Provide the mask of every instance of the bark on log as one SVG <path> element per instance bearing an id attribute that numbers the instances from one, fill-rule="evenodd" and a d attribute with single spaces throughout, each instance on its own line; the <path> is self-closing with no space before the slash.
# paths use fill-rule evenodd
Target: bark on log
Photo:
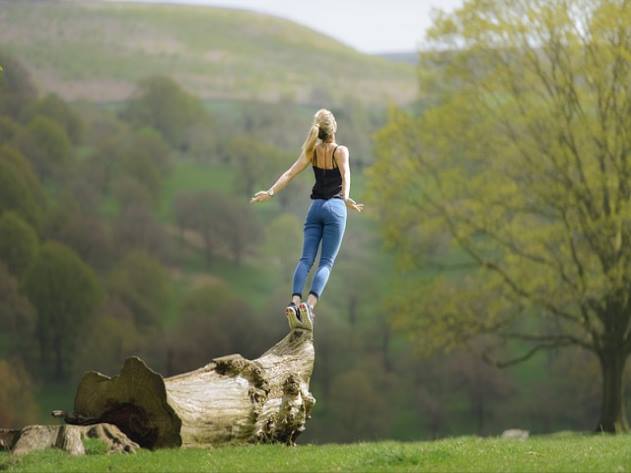
<path id="1" fill-rule="evenodd" d="M 0 429 L 0 449 L 10 450 L 14 455 L 23 455 L 30 452 L 50 448 L 59 448 L 73 455 L 81 455 L 85 453 L 85 448 L 83 442 L 84 438 L 94 438 L 102 440 L 105 444 L 108 452 L 116 452 L 133 453 L 140 446 L 132 441 L 115 425 L 99 423 L 95 425 L 84 426 L 70 425 L 30 425 L 20 429 Z"/>
<path id="2" fill-rule="evenodd" d="M 295 444 L 296 437 L 304 430 L 315 400 L 308 389 L 314 363 L 313 331 L 295 329 L 257 359 L 249 360 L 237 354 L 217 358 L 197 370 L 164 379 L 137 357 L 127 358 L 119 375 L 112 378 L 97 372 L 86 372 L 77 389 L 73 415 L 64 415 L 68 424 L 85 424 L 105 422 L 115 425 L 131 439 L 146 448 L 189 446 L 204 446 L 225 442 L 283 442 L 289 445 Z"/>

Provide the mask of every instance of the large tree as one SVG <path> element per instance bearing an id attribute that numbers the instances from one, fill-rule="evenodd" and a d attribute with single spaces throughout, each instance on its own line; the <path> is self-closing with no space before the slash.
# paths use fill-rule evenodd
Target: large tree
<path id="1" fill-rule="evenodd" d="M 151 76 L 140 81 L 134 95 L 129 101 L 127 106 L 121 113 L 122 118 L 134 125 L 142 127 L 152 127 L 159 131 L 167 142 L 176 149 L 184 152 L 188 151 L 191 145 L 191 132 L 200 126 L 205 126 L 211 131 L 212 120 L 200 100 L 183 89 L 173 79 L 162 76 Z"/>
<path id="2" fill-rule="evenodd" d="M 33 171 L 31 165 L 18 150 L 7 145 L 0 145 L 0 212 L 11 210 L 17 213 L 33 226 L 37 227 L 41 220 L 45 201 L 43 191 L 39 180 Z"/>
<path id="3" fill-rule="evenodd" d="M 19 215 L 12 211 L 0 213 L 0 234 L 2 237 L 0 240 L 0 260 L 4 262 L 8 267 L 9 271 L 17 278 L 21 277 L 26 271 L 34 259 L 37 250 L 38 242 L 38 238 L 36 233 L 30 225 L 22 219 Z"/>
<path id="4" fill-rule="evenodd" d="M 0 72 L 0 115 L 7 115 L 15 119 L 19 119 L 26 108 L 37 99 L 37 91 L 26 68 L 5 50 L 0 51 L 0 65 L 2 69 Z"/>
<path id="5" fill-rule="evenodd" d="M 378 160 L 370 174 L 375 204 L 381 209 L 385 233 L 401 258 L 402 266 L 410 271 L 396 323 L 418 337 L 427 349 L 455 346 L 480 334 L 492 334 L 496 340 L 517 340 L 530 345 L 524 354 L 506 363 L 524 360 L 541 350 L 575 344 L 597 355 L 602 373 L 602 406 L 597 429 L 611 432 L 628 430 L 623 401 L 623 372 L 631 347 L 631 77 L 631 2 L 596 0 L 471 0 L 452 13 L 438 15 L 428 37 L 428 50 L 421 55 L 422 113 L 416 117 L 395 110 L 378 138 Z"/>
<path id="6" fill-rule="evenodd" d="M 24 289 L 28 298 L 37 310 L 37 335 L 40 345 L 42 366 L 49 369 L 55 379 L 63 380 L 68 374 L 67 367 L 75 352 L 78 340 L 77 335 L 87 320 L 93 316 L 102 296 L 102 291 L 95 274 L 71 249 L 57 242 L 50 241 L 42 245 L 37 258 L 25 276 Z"/>
<path id="7" fill-rule="evenodd" d="M 28 158 L 37 174 L 42 179 L 59 179 L 64 177 L 73 163 L 74 157 L 72 145 L 62 125 L 47 117 L 38 115 L 32 118 L 27 125 L 21 131 L 16 140 L 17 145 L 24 155 Z"/>

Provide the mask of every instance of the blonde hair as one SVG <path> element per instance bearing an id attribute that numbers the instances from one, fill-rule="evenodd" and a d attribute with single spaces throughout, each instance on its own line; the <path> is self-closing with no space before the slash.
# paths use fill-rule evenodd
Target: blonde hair
<path id="1" fill-rule="evenodd" d="M 318 139 L 325 140 L 336 132 L 337 128 L 337 124 L 334 116 L 332 112 L 326 109 L 320 109 L 315 113 L 312 125 L 309 131 L 306 139 L 302 147 L 302 151 L 306 154 L 312 154 Z"/>

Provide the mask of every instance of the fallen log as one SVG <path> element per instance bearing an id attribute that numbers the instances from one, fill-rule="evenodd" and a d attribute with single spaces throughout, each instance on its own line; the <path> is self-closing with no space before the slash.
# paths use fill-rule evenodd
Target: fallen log
<path id="1" fill-rule="evenodd" d="M 69 425 L 82 425 L 105 423 L 115 425 L 132 441 L 145 448 L 206 446 L 226 442 L 282 442 L 294 446 L 297 437 L 304 429 L 315 401 L 308 389 L 314 363 L 313 331 L 295 329 L 254 361 L 235 354 L 217 358 L 199 369 L 164 379 L 137 357 L 127 358 L 118 376 L 110 377 L 94 371 L 86 373 L 80 381 L 75 398 L 73 414 L 59 413 Z"/>
<path id="2" fill-rule="evenodd" d="M 73 455 L 83 455 L 85 451 L 83 440 L 87 438 L 101 439 L 109 453 L 134 453 L 140 446 L 131 440 L 115 426 L 110 424 L 99 423 L 94 425 L 83 426 L 71 425 L 32 425 L 26 426 L 21 429 L 0 429 L 0 449 L 10 450 L 14 454 L 19 456 L 34 451 L 50 448 L 59 448 Z"/>

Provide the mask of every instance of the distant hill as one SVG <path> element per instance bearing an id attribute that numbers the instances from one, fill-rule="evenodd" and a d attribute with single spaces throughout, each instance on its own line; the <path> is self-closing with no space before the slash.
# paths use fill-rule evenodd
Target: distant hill
<path id="1" fill-rule="evenodd" d="M 386 53 L 382 53 L 376 54 L 376 56 L 396 62 L 409 64 L 414 65 L 418 65 L 419 53 L 417 52 L 412 51 L 408 52 L 402 52 Z"/>
<path id="2" fill-rule="evenodd" d="M 389 101 L 404 103 L 413 99 L 416 93 L 415 71 L 412 66 L 361 53 L 329 37 L 287 20 L 268 15 L 241 10 L 202 6 L 108 2 L 84 0 L 0 0 L 0 46 L 17 56 L 33 74 L 34 81 L 44 90 L 55 91 L 68 100 L 81 99 L 101 102 L 118 101 L 128 97 L 138 79 L 153 74 L 165 74 L 174 78 L 189 90 L 205 98 L 275 100 L 285 97 L 305 103 L 331 103 L 349 96 L 369 103 L 384 104 Z"/>

